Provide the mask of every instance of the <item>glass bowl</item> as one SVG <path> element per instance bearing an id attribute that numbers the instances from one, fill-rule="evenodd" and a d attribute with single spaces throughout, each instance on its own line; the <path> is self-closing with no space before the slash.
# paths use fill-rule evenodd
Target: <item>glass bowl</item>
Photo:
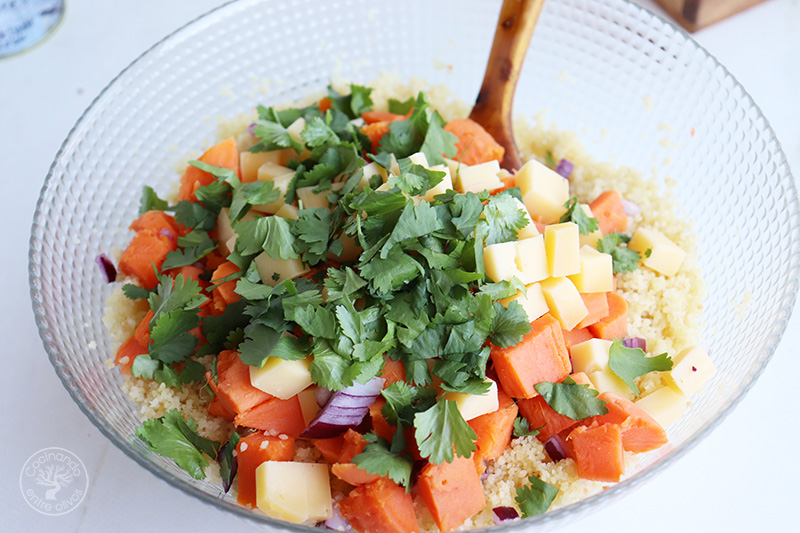
<path id="1" fill-rule="evenodd" d="M 211 483 L 193 480 L 170 460 L 150 453 L 133 432 L 138 423 L 135 409 L 120 388 L 120 373 L 105 366 L 112 344 L 100 319 L 111 287 L 103 283 L 94 257 L 125 245 L 130 236 L 123 228 L 136 216 L 141 185 L 154 182 L 161 193 L 168 191 L 177 151 L 199 150 L 215 138 L 215 118 L 250 111 L 255 103 L 278 104 L 324 88 L 334 76 L 366 83 L 385 71 L 447 85 L 467 103 L 477 94 L 492 38 L 500 2 L 484 0 L 373 2 L 368 0 L 298 1 L 241 0 L 227 4 L 179 29 L 139 57 L 104 89 L 73 127 L 52 164 L 37 205 L 30 245 L 30 284 L 34 311 L 44 346 L 64 386 L 93 423 L 127 455 L 170 484 L 217 507 L 278 530 L 309 530 L 246 511 Z M 622 0 L 547 0 L 517 89 L 516 112 L 529 116 L 543 110 L 559 128 L 578 132 L 593 155 L 647 172 L 660 161 L 671 160 L 668 170 L 681 211 L 695 221 L 702 272 L 709 292 L 704 304 L 703 339 L 719 370 L 679 423 L 670 428 L 671 446 L 629 479 L 584 501 L 543 515 L 496 528 L 511 530 L 563 521 L 633 488 L 676 459 L 717 425 L 752 385 L 775 350 L 793 308 L 798 287 L 800 223 L 795 185 L 778 142 L 755 103 L 728 71 L 684 33 L 649 12 Z M 737 309 L 729 302 L 749 293 L 749 306 Z"/>

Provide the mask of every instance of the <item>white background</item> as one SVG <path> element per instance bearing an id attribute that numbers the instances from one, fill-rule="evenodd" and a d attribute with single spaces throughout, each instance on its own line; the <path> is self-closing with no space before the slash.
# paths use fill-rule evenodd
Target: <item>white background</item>
<path id="1" fill-rule="evenodd" d="M 68 0 L 66 17 L 51 39 L 24 54 L 0 61 L 0 219 L 2 223 L 0 293 L 7 304 L 0 306 L 0 337 L 3 341 L 0 404 L 5 422 L 0 460 L 0 530 L 27 531 L 244 530 L 255 528 L 191 498 L 155 478 L 108 442 L 71 401 L 48 361 L 35 327 L 28 294 L 27 255 L 29 232 L 36 199 L 52 159 L 73 124 L 95 96 L 122 68 L 162 37 L 198 15 L 223 2 L 219 0 L 140 0 L 135 2 Z M 795 313 L 780 347 L 763 375 L 737 409 L 705 440 L 649 483 L 593 514 L 567 525 L 563 531 L 795 531 L 800 517 L 800 463 L 795 452 L 800 434 L 797 421 L 798 374 L 794 364 L 800 342 L 800 315 Z M 752 95 L 776 131 L 796 176 L 800 171 L 800 0 L 772 0 L 698 33 L 693 36 L 725 65 Z M 91 480 L 86 499 L 75 511 L 60 517 L 42 516 L 24 503 L 18 485 L 20 469 L 31 454 L 44 447 L 63 447 L 76 453 L 87 466 Z M 651 0 L 637 0 L 639 4 L 663 14 Z"/>

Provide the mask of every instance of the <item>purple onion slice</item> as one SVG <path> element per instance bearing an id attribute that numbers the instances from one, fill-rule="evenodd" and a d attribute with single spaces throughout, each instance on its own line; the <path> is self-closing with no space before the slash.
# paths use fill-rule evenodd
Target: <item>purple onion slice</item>
<path id="1" fill-rule="evenodd" d="M 634 202 L 627 200 L 623 198 L 622 201 L 623 210 L 627 216 L 634 216 L 638 215 L 641 211 L 641 207 Z"/>
<path id="2" fill-rule="evenodd" d="M 639 348 L 646 352 L 646 341 L 644 338 L 636 337 L 629 337 L 623 339 L 622 343 L 625 347 L 630 348 Z"/>
<path id="3" fill-rule="evenodd" d="M 569 456 L 566 445 L 563 438 L 556 434 L 546 441 L 544 445 L 546 451 L 548 455 L 553 461 L 557 462 L 567 458 Z"/>
<path id="4" fill-rule="evenodd" d="M 247 133 L 249 133 L 251 135 L 255 135 L 254 133 L 254 129 L 256 125 L 255 123 L 251 123 L 247 128 Z"/>
<path id="5" fill-rule="evenodd" d="M 107 283 L 111 283 L 116 281 L 117 272 L 115 267 L 111 260 L 104 254 L 101 253 L 95 260 L 105 277 Z"/>
<path id="6" fill-rule="evenodd" d="M 519 514 L 514 507 L 506 506 L 493 507 L 493 520 L 495 525 L 505 522 L 517 519 L 519 518 Z"/>
<path id="7" fill-rule="evenodd" d="M 574 164 L 570 161 L 566 159 L 561 159 L 556 168 L 555 171 L 559 174 L 566 179 L 569 179 L 574 169 Z"/>
<path id="8" fill-rule="evenodd" d="M 331 517 L 321 523 L 324 527 L 324 528 L 337 531 L 352 531 L 352 527 L 348 520 L 342 516 L 340 509 L 338 504 L 333 504 Z"/>
<path id="9" fill-rule="evenodd" d="M 175 242 L 176 238 L 173 232 L 169 229 L 165 227 L 164 227 L 159 230 L 158 235 L 167 237 L 169 239 L 173 242 Z"/>
<path id="10" fill-rule="evenodd" d="M 365 384 L 356 383 L 337 392 L 333 393 L 327 402 L 300 435 L 301 438 L 323 439 L 336 437 L 351 428 L 359 426 L 367 414 L 371 405 L 378 397 L 385 381 L 383 378 L 374 377 Z"/>

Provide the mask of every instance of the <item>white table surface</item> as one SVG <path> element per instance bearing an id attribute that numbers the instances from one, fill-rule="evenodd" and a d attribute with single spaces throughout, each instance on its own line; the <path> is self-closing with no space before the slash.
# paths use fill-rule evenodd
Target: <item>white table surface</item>
<path id="1" fill-rule="evenodd" d="M 251 530 L 255 528 L 183 494 L 142 469 L 104 438 L 71 400 L 48 361 L 36 330 L 29 300 L 27 272 L 28 239 L 35 203 L 50 163 L 73 123 L 107 82 L 140 53 L 169 32 L 222 2 L 218 0 L 131 1 L 68 0 L 66 17 L 54 35 L 42 45 L 19 56 L 0 61 L 0 177 L 2 184 L 0 219 L 7 230 L 2 239 L 3 268 L 0 285 L 7 304 L 0 308 L 0 333 L 6 348 L 2 356 L 3 374 L 0 389 L 3 418 L 9 422 L 3 432 L 4 449 L 0 456 L 0 530 L 27 531 L 74 531 Z M 758 382 L 739 406 L 709 437 L 646 485 L 588 516 L 567 525 L 562 531 L 794 531 L 800 518 L 798 481 L 800 469 L 795 450 L 800 432 L 796 419 L 797 375 L 792 363 L 800 343 L 800 315 L 795 312 L 779 349 Z M 695 39 L 728 67 L 755 99 L 776 131 L 796 176 L 800 169 L 800 106 L 797 96 L 800 85 L 800 0 L 772 0 L 695 34 Z M 44 516 L 27 507 L 17 486 L 22 465 L 33 452 L 46 447 L 63 447 L 76 453 L 84 462 L 91 478 L 86 498 L 74 511 L 59 517 Z M 646 7 L 662 13 L 651 0 L 637 0 Z"/>

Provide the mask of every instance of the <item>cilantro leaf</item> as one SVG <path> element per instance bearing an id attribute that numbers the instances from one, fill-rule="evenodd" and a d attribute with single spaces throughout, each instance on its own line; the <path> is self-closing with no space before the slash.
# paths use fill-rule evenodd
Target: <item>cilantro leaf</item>
<path id="1" fill-rule="evenodd" d="M 494 318 L 492 322 L 490 341 L 496 346 L 503 348 L 515 345 L 519 343 L 525 335 L 529 333 L 531 329 L 530 321 L 526 311 L 518 301 L 514 300 L 509 303 L 508 308 L 495 301 L 493 305 L 495 312 Z"/>
<path id="2" fill-rule="evenodd" d="M 297 219 L 292 230 L 297 239 L 298 250 L 302 252 L 304 262 L 312 265 L 324 259 L 327 253 L 330 238 L 331 212 L 325 208 L 308 208 L 299 210 Z"/>
<path id="3" fill-rule="evenodd" d="M 604 400 L 597 398 L 598 392 L 587 385 L 580 385 L 568 378 L 561 383 L 541 382 L 534 386 L 535 390 L 541 395 L 550 407 L 558 413 L 574 420 L 581 420 L 592 416 L 608 414 L 608 409 Z"/>
<path id="4" fill-rule="evenodd" d="M 385 259 L 392 250 L 394 245 L 410 239 L 417 238 L 435 232 L 443 227 L 435 209 L 429 203 L 422 201 L 419 205 L 415 205 L 414 202 L 409 200 L 399 218 L 389 238 L 383 246 L 381 252 L 381 258 Z"/>
<path id="5" fill-rule="evenodd" d="M 518 231 L 526 226 L 529 222 L 523 210 L 519 208 L 517 203 L 513 197 L 504 192 L 491 197 L 484 209 L 483 213 L 488 224 L 488 232 L 485 244 L 487 245 L 512 241 L 517 239 Z"/>
<path id="6" fill-rule="evenodd" d="M 369 443 L 363 449 L 360 454 L 356 455 L 352 460 L 358 467 L 371 474 L 377 474 L 381 476 L 387 476 L 398 484 L 410 490 L 410 482 L 413 465 L 413 459 L 408 453 L 396 454 L 391 451 L 389 442 L 382 438 L 378 437 L 372 433 L 368 433 L 364 437 Z"/>
<path id="7" fill-rule="evenodd" d="M 475 432 L 464 420 L 455 402 L 450 400 L 440 399 L 434 406 L 425 411 L 416 414 L 414 418 L 415 437 L 421 456 L 427 458 L 436 465 L 445 462 L 452 462 L 454 458 L 453 453 L 454 447 L 456 456 L 467 457 L 476 449 L 475 440 L 477 436 Z"/>
<path id="8" fill-rule="evenodd" d="M 429 164 L 432 165 L 444 164 L 444 159 L 443 154 L 450 158 L 454 157 L 457 152 L 456 145 L 458 138 L 452 133 L 444 129 L 445 123 L 443 119 L 437 111 L 433 111 L 430 116 L 427 130 L 424 141 L 419 150 L 424 153 Z"/>
<path id="9" fill-rule="evenodd" d="M 236 457 L 233 453 L 237 446 L 240 440 L 239 434 L 234 431 L 231 435 L 229 441 L 221 447 L 217 456 L 217 460 L 220 466 L 220 475 L 222 479 L 223 488 L 226 493 L 230 490 L 238 469 L 238 461 Z"/>
<path id="10" fill-rule="evenodd" d="M 621 339 L 615 339 L 609 349 L 609 367 L 618 377 L 624 381 L 638 398 L 640 391 L 634 380 L 639 377 L 653 371 L 670 371 L 673 366 L 673 360 L 665 353 L 652 357 L 647 357 L 644 351 L 639 348 L 629 348 L 624 346 Z"/>
<path id="11" fill-rule="evenodd" d="M 277 201 L 281 195 L 281 190 L 274 187 L 274 181 L 268 180 L 263 182 L 257 181 L 246 183 L 239 187 L 234 188 L 229 214 L 230 220 L 234 223 L 240 220 L 248 211 L 251 205 L 259 205 L 268 204 Z"/>
<path id="12" fill-rule="evenodd" d="M 167 412 L 160 418 L 147 420 L 141 426 L 136 429 L 136 435 L 148 444 L 149 449 L 156 453 L 172 458 L 180 468 L 185 470 L 196 479 L 205 479 L 204 468 L 210 464 L 205 458 L 203 453 L 211 452 L 216 456 L 215 448 L 219 450 L 219 443 L 202 438 L 196 432 L 196 425 L 192 419 L 186 421 L 180 411 L 174 409 Z"/>
<path id="13" fill-rule="evenodd" d="M 185 236 L 178 237 L 178 245 L 182 247 L 178 249 L 170 251 L 166 256 L 160 269 L 164 271 L 175 268 L 191 265 L 198 261 L 216 249 L 217 245 L 209 236 L 207 232 L 195 229 Z"/>
<path id="14" fill-rule="evenodd" d="M 513 434 L 515 437 L 534 436 L 538 435 L 540 433 L 541 427 L 536 429 L 531 429 L 529 422 L 526 418 L 522 417 L 517 417 L 513 423 Z"/>
<path id="15" fill-rule="evenodd" d="M 321 146 L 332 145 L 337 145 L 341 143 L 341 139 L 338 136 L 329 126 L 323 118 L 315 117 L 306 123 L 305 127 L 301 134 L 303 140 L 310 148 L 317 148 Z"/>
<path id="16" fill-rule="evenodd" d="M 217 215 L 199 203 L 182 200 L 176 206 L 175 216 L 178 223 L 188 228 L 193 228 L 205 231 L 211 231 L 217 226 Z"/>
<path id="17" fill-rule="evenodd" d="M 598 219 L 588 216 L 578 202 L 576 197 L 572 197 L 563 205 L 568 209 L 559 220 L 559 223 L 572 222 L 578 225 L 579 233 L 583 235 L 588 235 L 599 229 Z"/>
<path id="18" fill-rule="evenodd" d="M 398 247 L 393 247 L 384 258 L 376 257 L 371 261 L 363 265 L 360 273 L 362 277 L 370 282 L 371 286 L 377 293 L 386 294 L 407 283 L 424 273 L 423 267 L 415 260 L 404 252 Z"/>
<path id="19" fill-rule="evenodd" d="M 143 214 L 148 211 L 155 210 L 165 210 L 169 208 L 168 202 L 159 198 L 154 189 L 148 186 L 144 186 L 140 200 L 139 215 Z"/>
<path id="20" fill-rule="evenodd" d="M 176 309 L 166 313 L 159 313 L 153 320 L 150 333 L 151 338 L 149 352 L 151 358 L 161 361 L 168 365 L 174 364 L 182 361 L 188 356 L 193 354 L 198 340 L 190 331 L 199 326 L 199 317 L 196 312 L 192 312 L 181 309 Z"/>
<path id="21" fill-rule="evenodd" d="M 401 115 L 405 115 L 412 110 L 415 104 L 415 98 L 410 96 L 407 100 L 403 101 L 398 100 L 393 98 L 388 98 L 388 108 L 389 112 Z"/>
<path id="22" fill-rule="evenodd" d="M 259 147 L 259 151 L 269 151 L 284 148 L 291 148 L 298 154 L 302 153 L 304 147 L 302 143 L 294 138 L 283 125 L 277 122 L 262 120 L 257 120 L 253 129 L 253 134 L 260 140 Z"/>
<path id="23" fill-rule="evenodd" d="M 332 339 L 336 338 L 336 320 L 334 314 L 329 310 L 323 307 L 309 305 L 305 307 L 300 307 L 295 310 L 293 316 L 294 320 L 306 332 L 313 337 Z"/>
<path id="24" fill-rule="evenodd" d="M 275 259 L 294 259 L 299 257 L 293 246 L 294 240 L 292 233 L 292 221 L 278 216 L 268 216 L 249 220 L 242 220 L 237 224 L 236 229 L 238 235 L 235 246 L 236 251 L 243 255 L 252 255 L 264 251 L 271 257 Z"/>
<path id="25" fill-rule="evenodd" d="M 352 384 L 353 379 L 346 377 L 351 364 L 351 361 L 337 353 L 332 349 L 328 341 L 324 339 L 315 339 L 315 344 L 313 350 L 313 360 L 309 368 L 314 383 L 332 390 L 340 390 L 344 387 Z"/>
<path id="26" fill-rule="evenodd" d="M 203 171 L 211 174 L 219 180 L 234 186 L 240 183 L 237 173 L 233 170 L 228 168 L 213 165 L 197 160 L 189 161 L 189 165 L 193 166 Z"/>
<path id="27" fill-rule="evenodd" d="M 131 300 L 148 299 L 152 291 L 139 286 L 128 283 L 122 286 L 122 290 L 124 294 L 127 298 Z"/>
<path id="28" fill-rule="evenodd" d="M 195 280 L 191 278 L 184 278 L 183 274 L 178 274 L 174 280 L 170 276 L 164 275 L 160 276 L 158 285 L 155 292 L 151 292 L 148 300 L 155 319 L 161 313 L 169 313 L 177 309 L 198 309 L 208 298 L 202 294 L 199 283 Z"/>
<path id="29" fill-rule="evenodd" d="M 390 385 L 381 391 L 381 395 L 387 400 L 382 408 L 381 412 L 386 421 L 393 425 L 398 426 L 402 424 L 409 427 L 413 424 L 416 413 L 430 409 L 436 403 L 436 390 L 432 388 L 412 386 L 401 380 Z"/>
<path id="30" fill-rule="evenodd" d="M 609 233 L 597 241 L 597 250 L 602 253 L 606 253 L 612 256 L 613 268 L 613 273 L 622 273 L 631 272 L 637 269 L 641 257 L 638 252 L 627 247 L 630 237 L 620 233 Z"/>
<path id="31" fill-rule="evenodd" d="M 350 94 L 346 95 L 342 95 L 329 86 L 328 89 L 328 97 L 331 101 L 333 109 L 337 110 L 345 114 L 348 119 L 354 119 L 360 117 L 361 113 L 370 110 L 373 104 L 370 96 L 373 88 L 351 84 L 350 87 Z"/>
<path id="32" fill-rule="evenodd" d="M 543 481 L 539 478 L 535 476 L 528 477 L 528 485 L 516 489 L 516 496 L 515 500 L 519 506 L 522 513 L 523 518 L 529 517 L 544 513 L 549 509 L 553 501 L 559 492 L 558 488 Z"/>

